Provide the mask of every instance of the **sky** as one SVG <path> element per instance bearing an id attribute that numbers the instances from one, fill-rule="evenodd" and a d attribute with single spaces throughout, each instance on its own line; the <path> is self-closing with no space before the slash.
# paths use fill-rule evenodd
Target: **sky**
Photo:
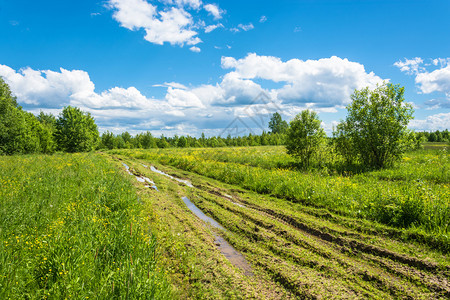
<path id="1" fill-rule="evenodd" d="M 354 90 L 368 87 L 372 89 L 385 81 L 405 87 L 405 100 L 413 105 L 415 118 L 408 126 L 415 131 L 450 129 L 450 0 L 304 0 L 252 1 L 182 0 L 40 0 L 0 0 L 0 75 L 10 87 L 23 109 L 37 114 L 41 111 L 58 115 L 65 106 L 76 106 L 93 115 L 101 133 L 108 130 L 118 134 L 127 131 L 133 134 L 149 130 L 156 136 L 190 135 L 199 137 L 203 131 L 208 136 L 237 135 L 267 131 L 269 117 L 278 111 L 287 122 L 304 109 L 312 109 L 318 113 L 326 132 L 330 135 L 334 126 L 346 116 L 346 107 Z"/>

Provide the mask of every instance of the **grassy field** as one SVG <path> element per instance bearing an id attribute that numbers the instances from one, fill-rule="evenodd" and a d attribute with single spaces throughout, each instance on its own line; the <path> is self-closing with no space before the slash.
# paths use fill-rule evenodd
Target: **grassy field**
<path id="1" fill-rule="evenodd" d="M 136 180 L 135 185 L 147 211 L 151 216 L 150 225 L 157 236 L 166 270 L 179 298 L 212 299 L 269 299 L 323 299 L 347 299 L 351 298 L 378 299 L 444 299 L 450 297 L 450 259 L 448 255 L 447 228 L 435 225 L 429 228 L 414 222 L 405 227 L 398 223 L 385 224 L 381 221 L 372 221 L 352 209 L 345 209 L 345 203 L 323 202 L 321 197 L 306 199 L 271 193 L 265 190 L 272 183 L 266 172 L 274 172 L 283 180 L 289 180 L 305 189 L 309 187 L 304 181 L 316 188 L 324 181 L 329 183 L 319 192 L 339 188 L 324 195 L 344 196 L 354 188 L 358 188 L 360 194 L 370 196 L 370 189 L 377 185 L 387 193 L 401 193 L 406 188 L 412 193 L 414 187 L 406 187 L 420 175 L 429 193 L 443 197 L 439 200 L 444 209 L 448 206 L 448 173 L 436 173 L 448 157 L 446 153 L 430 152 L 410 153 L 400 165 L 393 169 L 354 175 L 327 175 L 320 173 L 301 173 L 295 170 L 269 166 L 278 159 L 286 159 L 280 147 L 258 147 L 252 148 L 204 149 L 128 150 L 110 152 L 111 157 L 130 166 L 134 175 L 148 177 L 156 183 L 158 191 L 149 188 Z M 246 276 L 244 270 L 234 265 L 223 256 L 214 237 L 218 234 L 223 237 L 249 261 L 254 276 Z M 225 229 L 209 228 L 190 211 L 182 201 L 182 196 L 186 196 L 200 209 L 222 225 Z M 190 180 L 195 187 L 188 187 L 181 183 L 151 171 L 150 164 L 177 178 Z M 251 157 L 260 160 L 264 153 L 268 153 L 265 167 L 257 167 Z M 251 183 L 249 177 L 255 169 L 262 174 Z M 421 162 L 428 168 L 417 175 L 414 170 L 426 169 L 415 165 Z M 423 197 L 414 201 L 425 201 Z"/>
<path id="2" fill-rule="evenodd" d="M 158 269 L 157 261 L 158 253 L 155 239 L 149 231 L 147 224 L 148 219 L 142 213 L 143 208 L 130 179 L 126 177 L 113 164 L 97 154 L 64 154 L 49 156 L 43 155 L 0 157 L 0 299 L 93 299 L 147 299 L 152 298 L 167 299 L 171 293 L 164 273 Z"/>
<path id="3" fill-rule="evenodd" d="M 331 169 L 300 172 L 281 146 L 211 149 L 116 150 L 97 154 L 67 154 L 0 157 L 0 251 L 0 299 L 90 299 L 350 299 L 446 299 L 450 297 L 449 220 L 449 155 L 443 150 L 424 150 L 408 153 L 400 164 L 391 169 L 353 174 L 340 172 Z M 224 228 L 213 228 L 197 217 L 182 201 L 187 196 L 201 211 L 221 224 Z M 244 257 L 250 267 L 250 271 L 233 262 L 223 250 L 225 240 Z M 152 171 L 150 165 L 173 176 L 169 177 Z M 192 182 L 192 187 L 180 182 L 180 178 Z"/>
<path id="4" fill-rule="evenodd" d="M 354 174 L 320 170 L 308 172 L 300 172 L 295 169 L 295 164 L 282 147 L 252 147 L 248 148 L 199 149 L 133 150 L 114 151 L 135 158 L 156 161 L 165 165 L 170 165 L 186 171 L 192 172 L 262 194 L 267 194 L 294 202 L 327 210 L 341 215 L 376 221 L 399 229 L 397 235 L 407 238 L 415 239 L 446 252 L 450 250 L 449 226 L 450 222 L 450 157 L 446 150 L 425 150 L 408 153 L 400 164 L 391 169 Z"/>

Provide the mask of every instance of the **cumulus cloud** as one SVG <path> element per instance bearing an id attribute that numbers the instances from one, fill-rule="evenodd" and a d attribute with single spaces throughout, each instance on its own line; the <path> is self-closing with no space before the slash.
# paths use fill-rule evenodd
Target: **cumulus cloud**
<path id="1" fill-rule="evenodd" d="M 213 4 L 206 4 L 205 6 L 204 4 L 204 9 L 209 13 L 217 20 L 222 18 L 222 13 L 223 15 L 224 11 L 220 9 L 217 5 Z"/>
<path id="2" fill-rule="evenodd" d="M 422 92 L 426 94 L 434 92 L 441 92 L 445 93 L 448 98 L 450 98 L 450 64 L 449 66 L 430 72 L 423 72 L 416 75 L 415 81 L 419 86 Z"/>
<path id="3" fill-rule="evenodd" d="M 423 64 L 423 59 L 419 57 L 415 57 L 417 58 L 410 59 L 406 59 L 403 61 L 398 61 L 393 64 L 398 67 L 403 72 L 405 72 L 410 75 L 417 74 L 425 69 L 420 65 Z"/>
<path id="4" fill-rule="evenodd" d="M 44 71 L 27 68 L 17 71 L 7 66 L 0 65 L 0 74 L 18 97 L 19 103 L 29 110 L 35 110 L 43 108 L 57 110 L 66 105 L 74 105 L 90 112 L 96 118 L 101 130 L 114 130 L 118 128 L 132 132 L 151 130 L 157 133 L 173 132 L 165 128 L 176 128 L 182 124 L 184 129 L 190 132 L 178 132 L 178 134 L 195 134 L 194 129 L 219 133 L 236 117 L 251 119 L 255 112 L 267 114 L 280 111 L 291 117 L 305 108 L 313 109 L 319 112 L 334 112 L 348 102 L 354 89 L 369 86 L 373 86 L 383 80 L 372 73 L 366 72 L 363 65 L 337 57 L 303 61 L 298 59 L 283 61 L 277 57 L 257 55 L 253 53 L 243 58 L 223 57 L 221 61 L 222 68 L 226 71 L 221 80 L 214 84 L 203 84 L 194 87 L 175 82 L 153 85 L 168 89 L 161 99 L 149 98 L 134 87 L 115 87 L 102 91 L 97 91 L 87 72 L 80 70 L 74 70 Z M 272 82 L 269 89 L 265 81 Z"/>
<path id="5" fill-rule="evenodd" d="M 157 6 L 151 4 L 145 0 L 109 0 L 109 8 L 114 10 L 113 17 L 121 26 L 131 30 L 138 30 L 142 29 L 146 32 L 145 39 L 150 42 L 161 45 L 167 42 L 173 45 L 195 45 L 201 42 L 201 38 L 197 37 L 198 33 L 194 29 L 194 22 L 192 16 L 182 7 L 172 7 L 168 10 L 158 11 Z M 174 1 L 181 4 L 191 4 L 196 3 L 195 1 Z"/>
<path id="6" fill-rule="evenodd" d="M 353 91 L 367 86 L 373 88 L 383 80 L 372 72 L 367 73 L 363 65 L 334 56 L 330 58 L 303 61 L 295 58 L 285 62 L 276 57 L 268 56 L 260 56 L 253 53 L 242 59 L 237 60 L 231 57 L 222 57 L 222 67 L 226 69 L 233 68 L 240 78 L 253 79 L 261 79 L 270 80 L 274 82 L 285 82 L 284 86 L 276 91 L 278 98 L 285 102 L 310 103 L 315 103 L 319 106 L 328 106 L 343 105 L 347 104 Z"/>
<path id="7" fill-rule="evenodd" d="M 411 60 L 405 59 L 405 62 L 399 61 L 393 64 L 398 67 L 399 67 L 402 72 L 405 72 L 410 75 L 414 75 L 416 84 L 422 93 L 427 94 L 433 93 L 435 92 L 444 93 L 448 100 L 450 99 L 450 58 L 445 58 L 429 59 L 430 63 L 425 63 L 423 59 L 419 58 L 416 58 Z M 431 66 L 439 67 L 433 71 L 429 70 Z M 436 103 L 432 104 L 436 106 Z"/>
<path id="8" fill-rule="evenodd" d="M 259 22 L 262 23 L 266 22 L 267 21 L 267 17 L 263 15 L 262 17 L 261 15 Z"/>
<path id="9" fill-rule="evenodd" d="M 443 130 L 450 128 L 450 113 L 439 113 L 427 117 L 424 119 L 415 119 L 410 122 L 409 126 L 411 129 L 422 130 L 430 131 Z"/>

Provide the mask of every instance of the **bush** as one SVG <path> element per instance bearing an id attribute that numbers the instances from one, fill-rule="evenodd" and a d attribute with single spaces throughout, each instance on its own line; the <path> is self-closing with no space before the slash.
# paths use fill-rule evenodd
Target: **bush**
<path id="1" fill-rule="evenodd" d="M 99 141 L 99 135 L 97 127 L 92 116 L 88 113 L 83 112 L 78 108 L 69 106 L 64 108 L 57 120 L 56 124 L 55 139 L 60 150 L 68 152 L 85 152 L 94 150 Z"/>
<path id="2" fill-rule="evenodd" d="M 303 168 L 309 167 L 314 154 L 318 151 L 325 141 L 325 133 L 321 126 L 321 122 L 315 112 L 308 110 L 304 110 L 291 121 L 287 133 L 286 143 L 287 153 L 298 159 Z"/>
<path id="3" fill-rule="evenodd" d="M 400 159 L 405 150 L 411 147 L 410 131 L 406 127 L 412 118 L 413 110 L 411 105 L 405 102 L 404 96 L 404 88 L 397 85 L 382 83 L 384 84 L 371 91 L 368 87 L 361 90 L 355 90 L 351 97 L 352 103 L 347 107 L 348 115 L 345 121 L 340 124 L 334 134 L 337 139 L 337 148 L 348 161 L 353 160 L 353 156 L 357 156 L 361 163 L 371 168 L 380 169 L 391 165 Z"/>

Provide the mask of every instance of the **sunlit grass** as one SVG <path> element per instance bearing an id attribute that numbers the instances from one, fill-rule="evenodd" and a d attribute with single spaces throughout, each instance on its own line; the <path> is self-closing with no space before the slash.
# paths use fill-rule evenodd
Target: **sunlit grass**
<path id="1" fill-rule="evenodd" d="M 441 248 L 449 250 L 450 242 L 449 232 L 450 222 L 450 158 L 446 150 L 434 151 L 430 150 L 408 153 L 400 163 L 391 169 L 359 173 L 359 174 L 317 171 L 301 172 L 292 167 L 283 168 L 291 160 L 285 153 L 283 147 L 253 147 L 249 148 L 198 149 L 136 150 L 120 151 L 120 153 L 142 159 L 158 161 L 163 164 L 168 164 L 184 170 L 190 171 L 231 184 L 235 184 L 247 189 L 318 207 L 322 207 L 342 214 L 376 221 L 399 228 L 407 229 L 415 235 L 427 234 L 429 241 L 434 239 Z"/>
<path id="2" fill-rule="evenodd" d="M 145 219 L 140 216 L 141 207 L 131 183 L 113 166 L 104 158 L 96 154 L 63 154 L 51 156 L 22 156 L 0 157 L 0 299 L 17 299 L 21 298 L 42 299 L 48 298 L 59 299 L 69 298 L 82 299 L 94 298 L 103 299 L 115 297 L 140 299 L 159 298 L 166 298 L 169 290 L 165 277 L 156 267 L 156 241 L 144 226 Z"/>

